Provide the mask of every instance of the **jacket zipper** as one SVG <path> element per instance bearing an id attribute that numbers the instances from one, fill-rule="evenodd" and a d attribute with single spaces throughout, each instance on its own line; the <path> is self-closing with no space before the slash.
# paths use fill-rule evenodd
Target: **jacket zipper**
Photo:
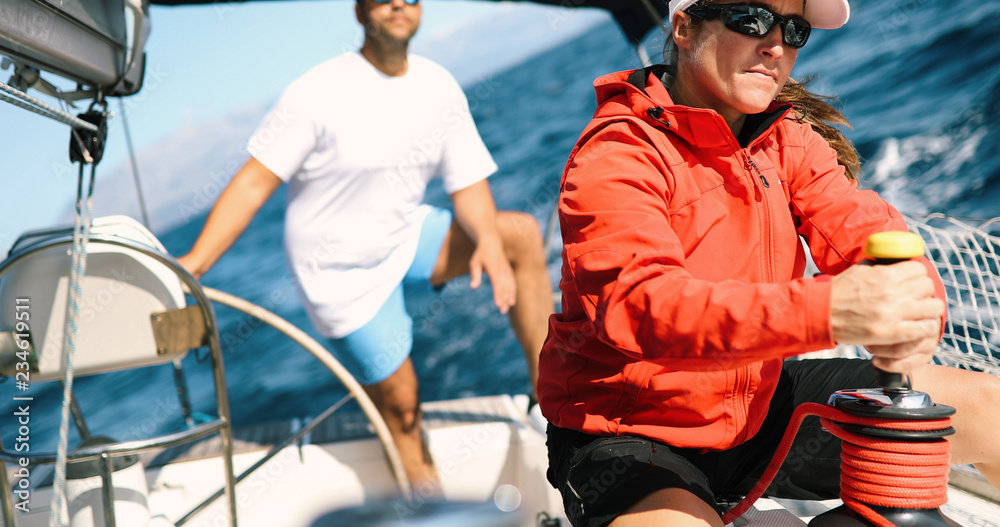
<path id="1" fill-rule="evenodd" d="M 762 183 L 765 188 L 769 188 L 769 183 L 758 167 L 752 159 L 748 153 L 747 158 L 749 163 L 757 173 Z"/>
<path id="2" fill-rule="evenodd" d="M 772 281 L 773 272 L 771 266 L 766 259 L 770 256 L 772 243 L 771 234 L 772 234 L 770 212 L 766 191 L 761 191 L 761 222 L 760 229 L 764 244 L 764 249 L 762 257 L 766 260 L 762 263 L 762 270 L 766 275 L 762 278 L 769 283 Z M 757 174 L 764 188 L 769 188 L 769 183 L 756 164 L 748 152 L 744 149 L 743 155 L 749 165 Z"/>
<path id="3" fill-rule="evenodd" d="M 735 370 L 734 392 L 737 398 L 736 409 L 739 414 L 739 420 L 743 423 L 743 427 L 737 438 L 740 443 L 745 442 L 747 434 L 747 426 L 749 423 L 749 413 L 748 409 L 749 401 L 747 394 L 748 383 L 750 381 L 746 378 L 749 374 L 745 372 L 746 368 L 745 366 Z"/>
<path id="4" fill-rule="evenodd" d="M 762 191 L 761 204 L 761 235 L 764 243 L 763 254 L 762 270 L 765 275 L 764 279 L 768 284 L 773 282 L 773 272 L 769 258 L 772 251 L 772 239 L 771 218 L 768 200 L 766 191 Z M 748 423 L 750 399 L 749 390 L 749 374 L 744 368 L 736 369 L 736 385 L 734 389 L 739 401 L 738 407 L 744 418 L 744 424 Z M 743 153 L 748 163 L 757 174 L 765 190 L 771 186 L 748 152 L 745 149 Z M 740 441 L 745 441 L 747 433 L 745 428 L 741 433 Z"/>

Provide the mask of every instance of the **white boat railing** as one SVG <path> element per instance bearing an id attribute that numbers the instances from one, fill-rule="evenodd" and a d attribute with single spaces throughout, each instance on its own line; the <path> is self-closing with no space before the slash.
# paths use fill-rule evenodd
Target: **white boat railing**
<path id="1" fill-rule="evenodd" d="M 350 400 L 355 399 L 372 425 L 385 453 L 391 472 L 404 499 L 411 500 L 412 492 L 398 450 L 382 417 L 359 383 L 325 348 L 304 332 L 277 315 L 259 306 L 233 295 L 202 286 L 170 256 L 154 247 L 127 238 L 98 234 L 91 237 L 92 247 L 102 246 L 105 251 L 127 251 L 163 266 L 179 278 L 183 292 L 194 297 L 200 309 L 212 358 L 220 420 L 155 438 L 90 448 L 79 448 L 70 452 L 70 460 L 78 462 L 97 457 L 108 465 L 114 457 L 154 448 L 162 448 L 197 439 L 221 430 L 226 477 L 226 485 L 194 508 L 175 524 L 182 525 L 197 515 L 215 500 L 228 494 L 228 511 L 236 526 L 235 485 L 286 446 L 296 442 Z M 347 388 L 348 394 L 299 431 L 276 446 L 260 461 L 236 477 L 232 468 L 232 436 L 220 341 L 212 302 L 229 307 L 254 317 L 271 326 L 304 348 L 325 366 Z M 0 276 L 37 253 L 57 251 L 69 243 L 62 228 L 32 233 L 42 241 L 18 251 L 0 264 Z M 55 459 L 45 455 L 6 455 L 0 451 L 0 486 L 4 524 L 15 525 L 10 484 L 3 461 L 17 463 L 17 457 L 30 457 L 34 463 L 51 463 Z M 109 481 L 112 469 L 108 468 L 103 490 L 107 495 L 104 500 L 104 510 L 113 509 L 114 499 Z M 99 373 L 119 369 L 129 365 L 96 363 L 88 370 L 84 368 L 82 373 Z M 114 525 L 115 514 L 104 514 L 108 525 Z M 122 282 L 121 287 L 142 285 Z M 31 285 L 18 282 L 22 289 Z M 35 372 L 39 379 L 48 378 Z M 172 357 L 168 354 L 161 362 Z M 147 361 L 137 365 L 147 365 Z"/>
<path id="2" fill-rule="evenodd" d="M 361 386 L 342 364 L 333 357 L 324 347 L 302 330 L 275 314 L 257 305 L 236 296 L 208 287 L 202 287 L 206 297 L 212 301 L 239 311 L 254 317 L 269 325 L 301 346 L 318 360 L 339 379 L 348 390 L 351 397 L 355 399 L 373 426 L 376 434 L 382 443 L 389 463 L 403 497 L 409 501 L 412 492 L 397 448 L 383 419 L 374 404 Z M 309 423 L 314 426 L 320 424 L 324 419 L 317 418 Z M 275 447 L 274 451 L 281 450 Z"/>
<path id="3" fill-rule="evenodd" d="M 90 237 L 90 250 L 104 255 L 125 256 L 127 260 L 110 258 L 106 276 L 94 271 L 88 278 L 96 278 L 92 287 L 86 281 L 79 286 L 82 295 L 94 294 L 94 288 L 107 293 L 112 282 L 122 291 L 137 294 L 127 295 L 136 302 L 135 315 L 148 317 L 150 313 L 143 308 L 161 305 L 142 303 L 142 294 L 147 288 L 168 287 L 158 280 L 140 280 L 141 270 L 157 276 L 162 265 L 190 290 L 199 312 L 204 345 L 209 347 L 218 417 L 209 422 L 170 434 L 161 434 L 152 438 L 77 448 L 67 452 L 68 463 L 100 459 L 101 492 L 105 526 L 115 527 L 113 471 L 115 458 L 128 454 L 194 441 L 212 433 L 218 433 L 222 441 L 225 482 L 220 495 L 227 494 L 229 515 L 235 518 L 237 508 L 234 491 L 235 483 L 232 460 L 232 431 L 221 344 L 212 307 L 195 279 L 171 257 L 150 246 L 130 238 L 108 234 L 96 234 Z M 37 309 L 31 318 L 34 331 L 24 330 L 29 347 L 8 348 L 4 354 L 18 353 L 18 360 L 27 365 L 36 362 L 29 370 L 14 368 L 29 378 L 28 371 L 35 380 L 54 380 L 65 367 L 58 359 L 53 367 L 41 339 L 48 339 L 50 331 L 37 332 L 38 322 L 46 319 L 45 311 L 62 313 L 67 291 L 59 288 L 60 278 L 69 272 L 68 249 L 75 240 L 64 229 L 37 236 L 0 263 L 0 277 L 7 277 L 0 288 L 5 297 L 35 298 L 41 304 L 40 294 L 53 300 L 56 309 Z M 140 367 L 161 362 L 171 362 L 173 355 L 156 344 L 131 335 L 125 336 L 123 344 L 146 344 L 136 353 L 111 349 L 107 342 L 126 334 L 108 330 L 100 333 L 104 338 L 80 339 L 79 357 L 82 366 L 78 374 L 109 372 Z M 5 462 L 23 465 L 25 459 L 30 465 L 56 463 L 58 456 L 47 453 L 13 453 L 0 446 L 0 487 L 3 491 L 2 512 L 5 525 L 14 526 L 14 510 Z M 135 271 L 135 283 L 115 278 L 110 269 L 124 264 L 125 274 Z M 18 330 L 13 312 L 3 311 L 3 325 Z M 121 314 L 107 310 L 108 317 Z M 28 381 L 22 381 L 20 388 L 25 389 Z"/>

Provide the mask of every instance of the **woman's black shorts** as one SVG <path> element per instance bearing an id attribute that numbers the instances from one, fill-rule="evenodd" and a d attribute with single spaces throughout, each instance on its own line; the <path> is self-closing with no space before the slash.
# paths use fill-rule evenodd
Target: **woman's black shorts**
<path id="1" fill-rule="evenodd" d="M 561 493 L 568 518 L 575 527 L 603 527 L 644 497 L 663 488 L 679 488 L 688 490 L 719 510 L 718 503 L 736 501 L 754 486 L 772 458 L 795 408 L 805 402 L 827 403 L 828 396 L 839 389 L 873 387 L 877 380 L 870 361 L 853 359 L 786 360 L 773 400 L 761 429 L 751 440 L 726 451 L 702 453 L 695 449 L 676 448 L 641 436 L 600 437 L 549 425 L 547 443 L 549 455 L 548 479 Z M 818 417 L 810 416 L 804 422 L 782 467 L 766 492 L 767 496 L 811 500 L 836 498 L 839 494 L 840 440 L 822 430 Z"/>

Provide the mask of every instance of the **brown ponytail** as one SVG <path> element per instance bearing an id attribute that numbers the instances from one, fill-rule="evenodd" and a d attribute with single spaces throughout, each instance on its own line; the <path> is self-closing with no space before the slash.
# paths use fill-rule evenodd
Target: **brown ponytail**
<path id="1" fill-rule="evenodd" d="M 798 120 L 809 124 L 824 138 L 837 153 L 838 162 L 845 167 L 845 175 L 851 180 L 858 182 L 861 162 L 858 154 L 852 142 L 846 138 L 840 130 L 832 125 L 837 124 L 851 128 L 849 121 L 831 104 L 839 100 L 833 96 L 822 96 L 811 93 L 805 88 L 813 79 L 807 79 L 800 83 L 789 78 L 779 95 L 777 99 L 794 105 L 794 112 Z"/>

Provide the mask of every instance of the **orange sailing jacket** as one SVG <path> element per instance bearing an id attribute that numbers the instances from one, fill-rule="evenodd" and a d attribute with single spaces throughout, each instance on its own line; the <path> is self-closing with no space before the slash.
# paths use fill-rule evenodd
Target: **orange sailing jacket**
<path id="1" fill-rule="evenodd" d="M 776 102 L 763 114 L 747 117 L 748 136 L 739 141 L 716 111 L 674 105 L 654 68 L 607 75 L 595 81 L 598 109 L 570 156 L 561 184 L 559 214 L 564 246 L 562 257 L 562 313 L 551 316 L 548 337 L 541 354 L 538 391 L 542 413 L 552 424 L 597 435 L 641 434 L 678 447 L 725 449 L 751 438 L 762 424 L 785 357 L 832 347 L 829 275 L 802 278 L 807 260 L 798 236 L 803 236 L 820 271 L 834 275 L 861 260 L 868 235 L 885 230 L 907 230 L 902 215 L 871 191 L 861 191 L 847 179 L 830 145 L 808 125 L 796 121 L 788 106 Z"/>

